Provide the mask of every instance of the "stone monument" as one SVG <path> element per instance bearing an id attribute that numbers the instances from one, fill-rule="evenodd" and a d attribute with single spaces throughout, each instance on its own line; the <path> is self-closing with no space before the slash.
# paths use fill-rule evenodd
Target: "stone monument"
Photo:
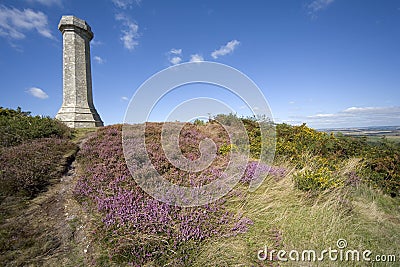
<path id="1" fill-rule="evenodd" d="M 93 104 L 91 70 L 90 47 L 90 42 L 93 38 L 93 33 L 90 27 L 85 21 L 73 16 L 62 16 L 58 27 L 63 36 L 63 102 L 61 107 L 56 116 L 56 118 L 62 121 L 68 126 L 72 128 L 86 128 L 103 126 L 103 123 Z"/>

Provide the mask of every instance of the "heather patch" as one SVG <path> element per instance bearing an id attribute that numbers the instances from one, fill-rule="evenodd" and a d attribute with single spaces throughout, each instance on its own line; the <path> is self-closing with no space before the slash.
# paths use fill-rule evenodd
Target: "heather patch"
<path id="1" fill-rule="evenodd" d="M 269 166 L 263 163 L 261 163 L 257 161 L 251 161 L 247 164 L 245 172 L 242 178 L 241 177 L 241 181 L 245 183 L 249 183 L 252 180 L 258 175 L 269 175 L 273 176 L 276 180 L 278 180 L 284 177 L 288 172 L 285 168 L 281 167 L 271 166 Z"/>
<path id="2" fill-rule="evenodd" d="M 122 124 L 99 129 L 96 134 L 85 143 L 78 155 L 78 159 L 81 165 L 81 176 L 75 190 L 76 197 L 82 202 L 86 202 L 95 207 L 101 220 L 93 225 L 93 238 L 99 242 L 104 249 L 108 251 L 109 260 L 113 262 L 130 262 L 141 265 L 146 263 L 161 264 L 188 265 L 193 259 L 187 255 L 205 241 L 214 237 L 227 237 L 246 232 L 252 221 L 233 211 L 226 209 L 226 198 L 198 207 L 181 207 L 167 204 L 154 199 L 145 193 L 134 181 L 126 165 L 121 142 L 122 136 Z M 215 163 L 204 170 L 196 173 L 185 172 L 174 167 L 167 159 L 162 151 L 160 141 L 161 124 L 148 124 L 146 130 L 146 144 L 151 162 L 155 168 L 169 180 L 183 185 L 201 185 L 220 178 L 223 169 L 229 159 L 229 155 L 216 155 Z M 201 140 L 208 136 L 204 128 L 194 125 L 187 125 L 182 130 L 179 142 L 184 156 L 192 160 L 199 157 L 198 145 Z M 134 159 L 138 174 L 147 175 L 148 164 L 137 155 Z M 215 142 L 218 146 L 222 146 L 226 140 L 222 133 Z M 130 140 L 130 146 L 135 146 L 135 137 Z M 252 175 L 248 172 L 246 178 Z"/>
<path id="3" fill-rule="evenodd" d="M 16 146 L 10 147 L 0 148 L 0 194 L 4 197 L 14 195 L 33 197 L 46 188 L 55 177 L 59 178 L 66 169 L 68 157 L 73 156 L 76 151 L 76 145 L 64 139 L 48 138 L 42 138 L 40 139 L 34 139 Z"/>

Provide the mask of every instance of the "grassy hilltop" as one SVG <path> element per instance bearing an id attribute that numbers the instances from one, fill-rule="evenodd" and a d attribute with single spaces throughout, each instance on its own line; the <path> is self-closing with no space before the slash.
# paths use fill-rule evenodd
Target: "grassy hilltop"
<path id="1" fill-rule="evenodd" d="M 278 262 L 277 251 L 337 249 L 337 240 L 346 239 L 348 250 L 371 250 L 373 260 L 376 255 L 396 255 L 399 262 L 400 238 L 400 145 L 384 138 L 370 142 L 365 138 L 319 132 L 304 125 L 292 126 L 285 124 L 276 125 L 276 153 L 272 166 L 260 165 L 265 181 L 255 192 L 247 191 L 261 152 L 261 135 L 257 121 L 253 119 L 240 119 L 247 131 L 251 158 L 243 169 L 243 175 L 235 188 L 219 200 L 203 206 L 185 208 L 166 204 L 153 199 L 138 186 L 129 171 L 124 158 L 122 143 L 122 125 L 113 125 L 90 131 L 72 131 L 53 119 L 34 117 L 20 110 L 0 109 L 0 184 L 0 260 L 7 266 L 41 265 L 88 266 L 299 266 L 299 261 Z M 199 121 L 185 124 L 180 134 L 179 145 L 184 156 L 192 161 L 200 158 L 199 143 L 206 138 L 213 139 L 217 150 L 213 163 L 202 171 L 190 173 L 175 167 L 164 154 L 161 145 L 161 123 L 146 123 L 146 147 L 151 163 L 163 177 L 176 184 L 196 186 L 221 178 L 233 152 L 241 151 L 240 144 L 230 144 L 226 131 L 216 122 L 205 123 Z M 327 256 L 323 262 L 306 261 L 300 264 L 310 266 L 365 266 L 372 263 L 358 262 L 330 261 Z M 148 164 L 143 162 L 140 155 L 131 159 L 140 175 L 147 175 Z M 239 120 L 233 115 L 218 115 L 217 119 L 228 124 Z M 60 179 L 73 159 L 73 172 L 67 180 Z M 256 257 L 267 247 L 272 259 L 261 260 Z M 35 219 L 42 215 L 53 218 L 56 222 Z M 396 266 L 395 262 L 386 262 L 376 266 Z M 136 144 L 133 136 L 129 145 L 134 151 Z M 55 194 L 57 201 L 50 201 Z"/>

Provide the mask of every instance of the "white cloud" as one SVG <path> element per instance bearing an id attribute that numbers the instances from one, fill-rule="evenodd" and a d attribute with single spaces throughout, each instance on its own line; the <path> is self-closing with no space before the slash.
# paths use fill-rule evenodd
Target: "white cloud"
<path id="1" fill-rule="evenodd" d="M 139 35 L 138 31 L 140 26 L 129 17 L 122 13 L 115 14 L 115 18 L 117 21 L 121 21 L 122 25 L 121 33 L 122 33 L 120 39 L 123 43 L 125 48 L 129 50 L 133 50 L 139 43 L 138 41 Z M 117 8 L 126 10 L 131 8 L 135 2 L 139 6 L 142 0 L 112 0 L 113 3 Z"/>
<path id="2" fill-rule="evenodd" d="M 179 64 L 182 60 L 182 49 L 171 49 L 167 54 L 169 62 L 174 65 Z"/>
<path id="3" fill-rule="evenodd" d="M 37 98 L 43 99 L 47 99 L 49 97 L 46 92 L 45 93 L 42 89 L 35 87 L 31 87 L 33 88 L 28 89 L 26 92 Z"/>
<path id="4" fill-rule="evenodd" d="M 182 58 L 180 57 L 173 57 L 170 59 L 170 63 L 174 65 L 179 64 L 182 60 Z"/>
<path id="5" fill-rule="evenodd" d="M 319 114 L 308 116 L 308 118 L 322 118 L 335 117 L 335 114 L 327 113 L 323 113 Z"/>
<path id="6" fill-rule="evenodd" d="M 23 39 L 26 37 L 24 31 L 36 30 L 39 34 L 47 38 L 54 39 L 54 37 L 51 32 L 48 26 L 48 22 L 47 17 L 44 13 L 40 11 L 36 12 L 30 9 L 19 10 L 15 8 L 8 8 L 1 4 L 0 9 L 0 36 L 1 36 L 13 39 Z"/>
<path id="7" fill-rule="evenodd" d="M 138 31 L 139 27 L 137 23 L 133 22 L 130 18 L 122 14 L 118 14 L 114 17 L 117 21 L 121 21 L 123 25 L 122 34 L 120 40 L 123 41 L 124 47 L 129 50 L 133 50 L 139 43 L 138 43 L 137 39 L 139 36 Z"/>
<path id="8" fill-rule="evenodd" d="M 191 54 L 190 62 L 199 62 L 204 61 L 204 59 L 201 55 L 197 54 L 193 54 L 192 56 Z"/>
<path id="9" fill-rule="evenodd" d="M 129 101 L 129 98 L 125 96 L 122 96 L 121 99 L 123 101 Z"/>
<path id="10" fill-rule="evenodd" d="M 171 49 L 170 52 L 172 54 L 178 55 L 182 55 L 182 49 Z"/>
<path id="11" fill-rule="evenodd" d="M 222 46 L 217 50 L 216 50 L 210 54 L 214 59 L 216 59 L 220 56 L 224 56 L 224 55 L 232 53 L 240 43 L 240 42 L 236 40 L 233 40 Z"/>
<path id="12" fill-rule="evenodd" d="M 92 59 L 94 59 L 96 63 L 101 64 L 102 64 L 106 61 L 104 59 L 99 56 L 94 56 L 94 58 Z"/>
<path id="13" fill-rule="evenodd" d="M 351 107 L 343 110 L 336 113 L 324 113 L 308 116 L 303 118 L 307 123 L 314 124 L 321 126 L 336 127 L 337 125 L 342 126 L 358 126 L 362 125 L 366 126 L 381 125 L 379 126 L 388 125 L 400 125 L 400 106 L 395 106 L 393 107 Z"/>
<path id="14" fill-rule="evenodd" d="M 317 12 L 321 11 L 321 10 L 325 9 L 335 1 L 336 0 L 315 0 L 311 2 L 307 7 L 309 11 L 309 15 L 310 15 L 313 17 L 315 17 Z"/>
<path id="15" fill-rule="evenodd" d="M 304 123 L 304 121 L 292 119 L 285 119 L 281 120 L 276 118 L 274 118 L 275 122 L 279 123 L 280 122 L 289 124 L 294 125 L 302 125 L 300 124 Z"/>
<path id="16" fill-rule="evenodd" d="M 53 5 L 62 6 L 62 0 L 28 0 L 28 2 L 34 3 L 36 2 L 46 6 L 51 6 Z"/>
<path id="17" fill-rule="evenodd" d="M 123 46 L 129 50 L 133 50 L 138 44 L 138 41 L 136 40 L 138 27 L 136 24 L 131 24 L 128 30 L 124 30 L 123 33 L 123 37 L 122 35 L 121 39 L 125 45 Z"/>
<path id="18" fill-rule="evenodd" d="M 351 107 L 346 109 L 342 112 L 349 113 L 380 113 L 384 112 L 384 113 L 392 111 L 399 111 L 399 107 Z"/>
<path id="19" fill-rule="evenodd" d="M 123 9 L 128 9 L 132 7 L 134 2 L 135 3 L 140 6 L 141 1 L 142 0 L 112 0 L 112 1 L 116 7 Z"/>

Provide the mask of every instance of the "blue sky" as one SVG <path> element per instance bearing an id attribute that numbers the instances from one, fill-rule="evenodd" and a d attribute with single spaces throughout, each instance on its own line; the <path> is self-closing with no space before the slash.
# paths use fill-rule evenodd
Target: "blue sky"
<path id="1" fill-rule="evenodd" d="M 0 0 L 0 106 L 11 108 L 21 107 L 35 114 L 55 116 L 62 103 L 62 36 L 56 27 L 62 15 L 74 15 L 87 21 L 96 36 L 91 43 L 92 71 L 94 103 L 105 124 L 122 122 L 130 99 L 141 84 L 154 74 L 174 64 L 200 60 L 213 61 L 234 67 L 252 79 L 263 92 L 270 106 L 275 121 L 296 124 L 304 122 L 315 128 L 384 125 L 400 125 L 400 1 L 388 0 L 348 0 L 198 1 L 105 0 L 91 1 L 65 0 Z M 157 109 L 158 119 L 173 110 L 177 102 L 194 97 L 212 97 L 229 103 L 239 115 L 246 113 L 239 101 L 217 87 L 192 85 L 166 97 Z"/>

